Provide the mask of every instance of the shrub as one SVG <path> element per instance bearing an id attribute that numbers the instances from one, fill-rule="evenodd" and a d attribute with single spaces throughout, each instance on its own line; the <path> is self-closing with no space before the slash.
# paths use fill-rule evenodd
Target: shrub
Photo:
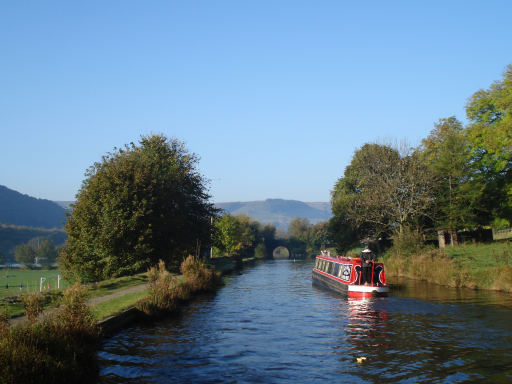
<path id="1" fill-rule="evenodd" d="M 42 312 L 44 308 L 45 300 L 41 293 L 37 292 L 32 294 L 22 296 L 21 299 L 23 303 L 25 310 L 25 314 L 29 321 L 33 324 L 37 319 L 38 315 Z"/>
<path id="2" fill-rule="evenodd" d="M 83 293 L 79 287 L 75 287 L 65 293 L 63 305 L 46 320 L 25 325 L 11 328 L 0 334 L 0 376 L 5 383 L 88 383 L 97 381 L 97 372 L 96 353 L 99 343 L 99 333 L 91 313 L 85 303 Z"/>
<path id="3" fill-rule="evenodd" d="M 214 290 L 217 285 L 218 281 L 217 277 L 212 269 L 211 269 L 201 260 L 191 255 L 189 255 L 182 263 L 180 269 L 181 272 L 185 277 L 190 288 L 193 292 L 202 291 L 209 291 Z"/>
<path id="4" fill-rule="evenodd" d="M 190 290 L 188 285 L 179 282 L 177 277 L 172 275 L 166 270 L 164 261 L 160 260 L 157 267 L 151 267 L 148 272 L 149 285 L 148 290 L 148 296 L 137 303 L 137 308 L 148 315 L 155 314 L 159 312 L 171 312 L 177 309 L 180 300 L 187 300 L 190 296 Z"/>

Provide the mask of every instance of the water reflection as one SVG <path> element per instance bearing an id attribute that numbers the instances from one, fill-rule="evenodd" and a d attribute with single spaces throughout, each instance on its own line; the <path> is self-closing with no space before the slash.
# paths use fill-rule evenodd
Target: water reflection
<path id="1" fill-rule="evenodd" d="M 365 353 L 372 355 L 376 353 L 378 349 L 385 348 L 387 344 L 388 332 L 388 313 L 384 310 L 376 309 L 376 304 L 377 298 L 359 299 L 347 298 L 349 318 L 348 316 L 348 326 L 345 331 L 348 335 L 349 342 L 353 347 L 354 352 L 366 357 Z"/>
<path id="2" fill-rule="evenodd" d="M 512 380 L 512 304 L 508 297 L 446 289 L 442 287 L 399 282 L 388 298 L 350 299 L 311 285 L 311 263 L 282 260 L 263 264 L 248 270 L 241 275 L 228 277 L 226 286 L 217 295 L 203 297 L 185 309 L 179 318 L 130 328 L 107 340 L 99 355 L 101 367 L 101 383 L 166 383 L 171 382 L 228 383 L 275 383 L 345 382 L 362 383 L 391 382 L 506 382 Z M 357 357 L 366 356 L 366 362 L 358 363 Z"/>

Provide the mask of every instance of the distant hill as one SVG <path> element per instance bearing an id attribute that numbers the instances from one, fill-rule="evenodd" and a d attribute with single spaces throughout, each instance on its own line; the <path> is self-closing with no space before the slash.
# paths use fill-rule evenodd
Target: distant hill
<path id="1" fill-rule="evenodd" d="M 76 202 L 74 201 L 53 201 L 57 204 L 63 208 L 68 211 L 70 211 L 71 207 L 70 206 Z"/>
<path id="2" fill-rule="evenodd" d="M 65 209 L 51 200 L 39 199 L 18 192 L 0 185 L 0 223 L 10 225 L 23 226 L 37 228 L 62 228 L 65 220 Z"/>
<path id="3" fill-rule="evenodd" d="M 329 220 L 332 216 L 330 203 L 322 202 L 318 202 L 310 203 L 293 200 L 275 199 L 268 199 L 263 201 L 241 202 L 216 203 L 215 206 L 233 215 L 245 214 L 263 224 L 273 224 L 279 229 L 286 232 L 288 229 L 290 221 L 294 218 L 305 218 L 314 224 L 320 222 Z"/>

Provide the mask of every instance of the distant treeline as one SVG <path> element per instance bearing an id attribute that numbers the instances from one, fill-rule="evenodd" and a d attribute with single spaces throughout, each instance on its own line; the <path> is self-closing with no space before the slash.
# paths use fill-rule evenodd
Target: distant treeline
<path id="1" fill-rule="evenodd" d="M 7 257 L 8 261 L 14 261 L 14 250 L 17 245 L 29 242 L 33 238 L 38 237 L 45 238 L 51 241 L 55 245 L 62 245 L 67 237 L 63 229 L 55 229 L 35 228 L 20 226 L 8 225 L 0 224 L 0 253 Z"/>

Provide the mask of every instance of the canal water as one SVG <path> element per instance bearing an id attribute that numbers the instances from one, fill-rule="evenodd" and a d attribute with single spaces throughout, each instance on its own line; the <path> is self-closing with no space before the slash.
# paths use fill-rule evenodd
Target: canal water
<path id="1" fill-rule="evenodd" d="M 467 382 L 512 383 L 512 295 L 489 292 L 451 289 L 412 281 L 394 281 L 390 297 L 353 300 L 312 285 L 311 275 L 312 261 L 277 260 L 263 263 L 247 269 L 241 274 L 227 277 L 225 286 L 214 295 L 201 297 L 184 309 L 179 317 L 135 326 L 125 330 L 105 341 L 99 354 L 101 383 L 396 383 L 462 383 Z"/>

